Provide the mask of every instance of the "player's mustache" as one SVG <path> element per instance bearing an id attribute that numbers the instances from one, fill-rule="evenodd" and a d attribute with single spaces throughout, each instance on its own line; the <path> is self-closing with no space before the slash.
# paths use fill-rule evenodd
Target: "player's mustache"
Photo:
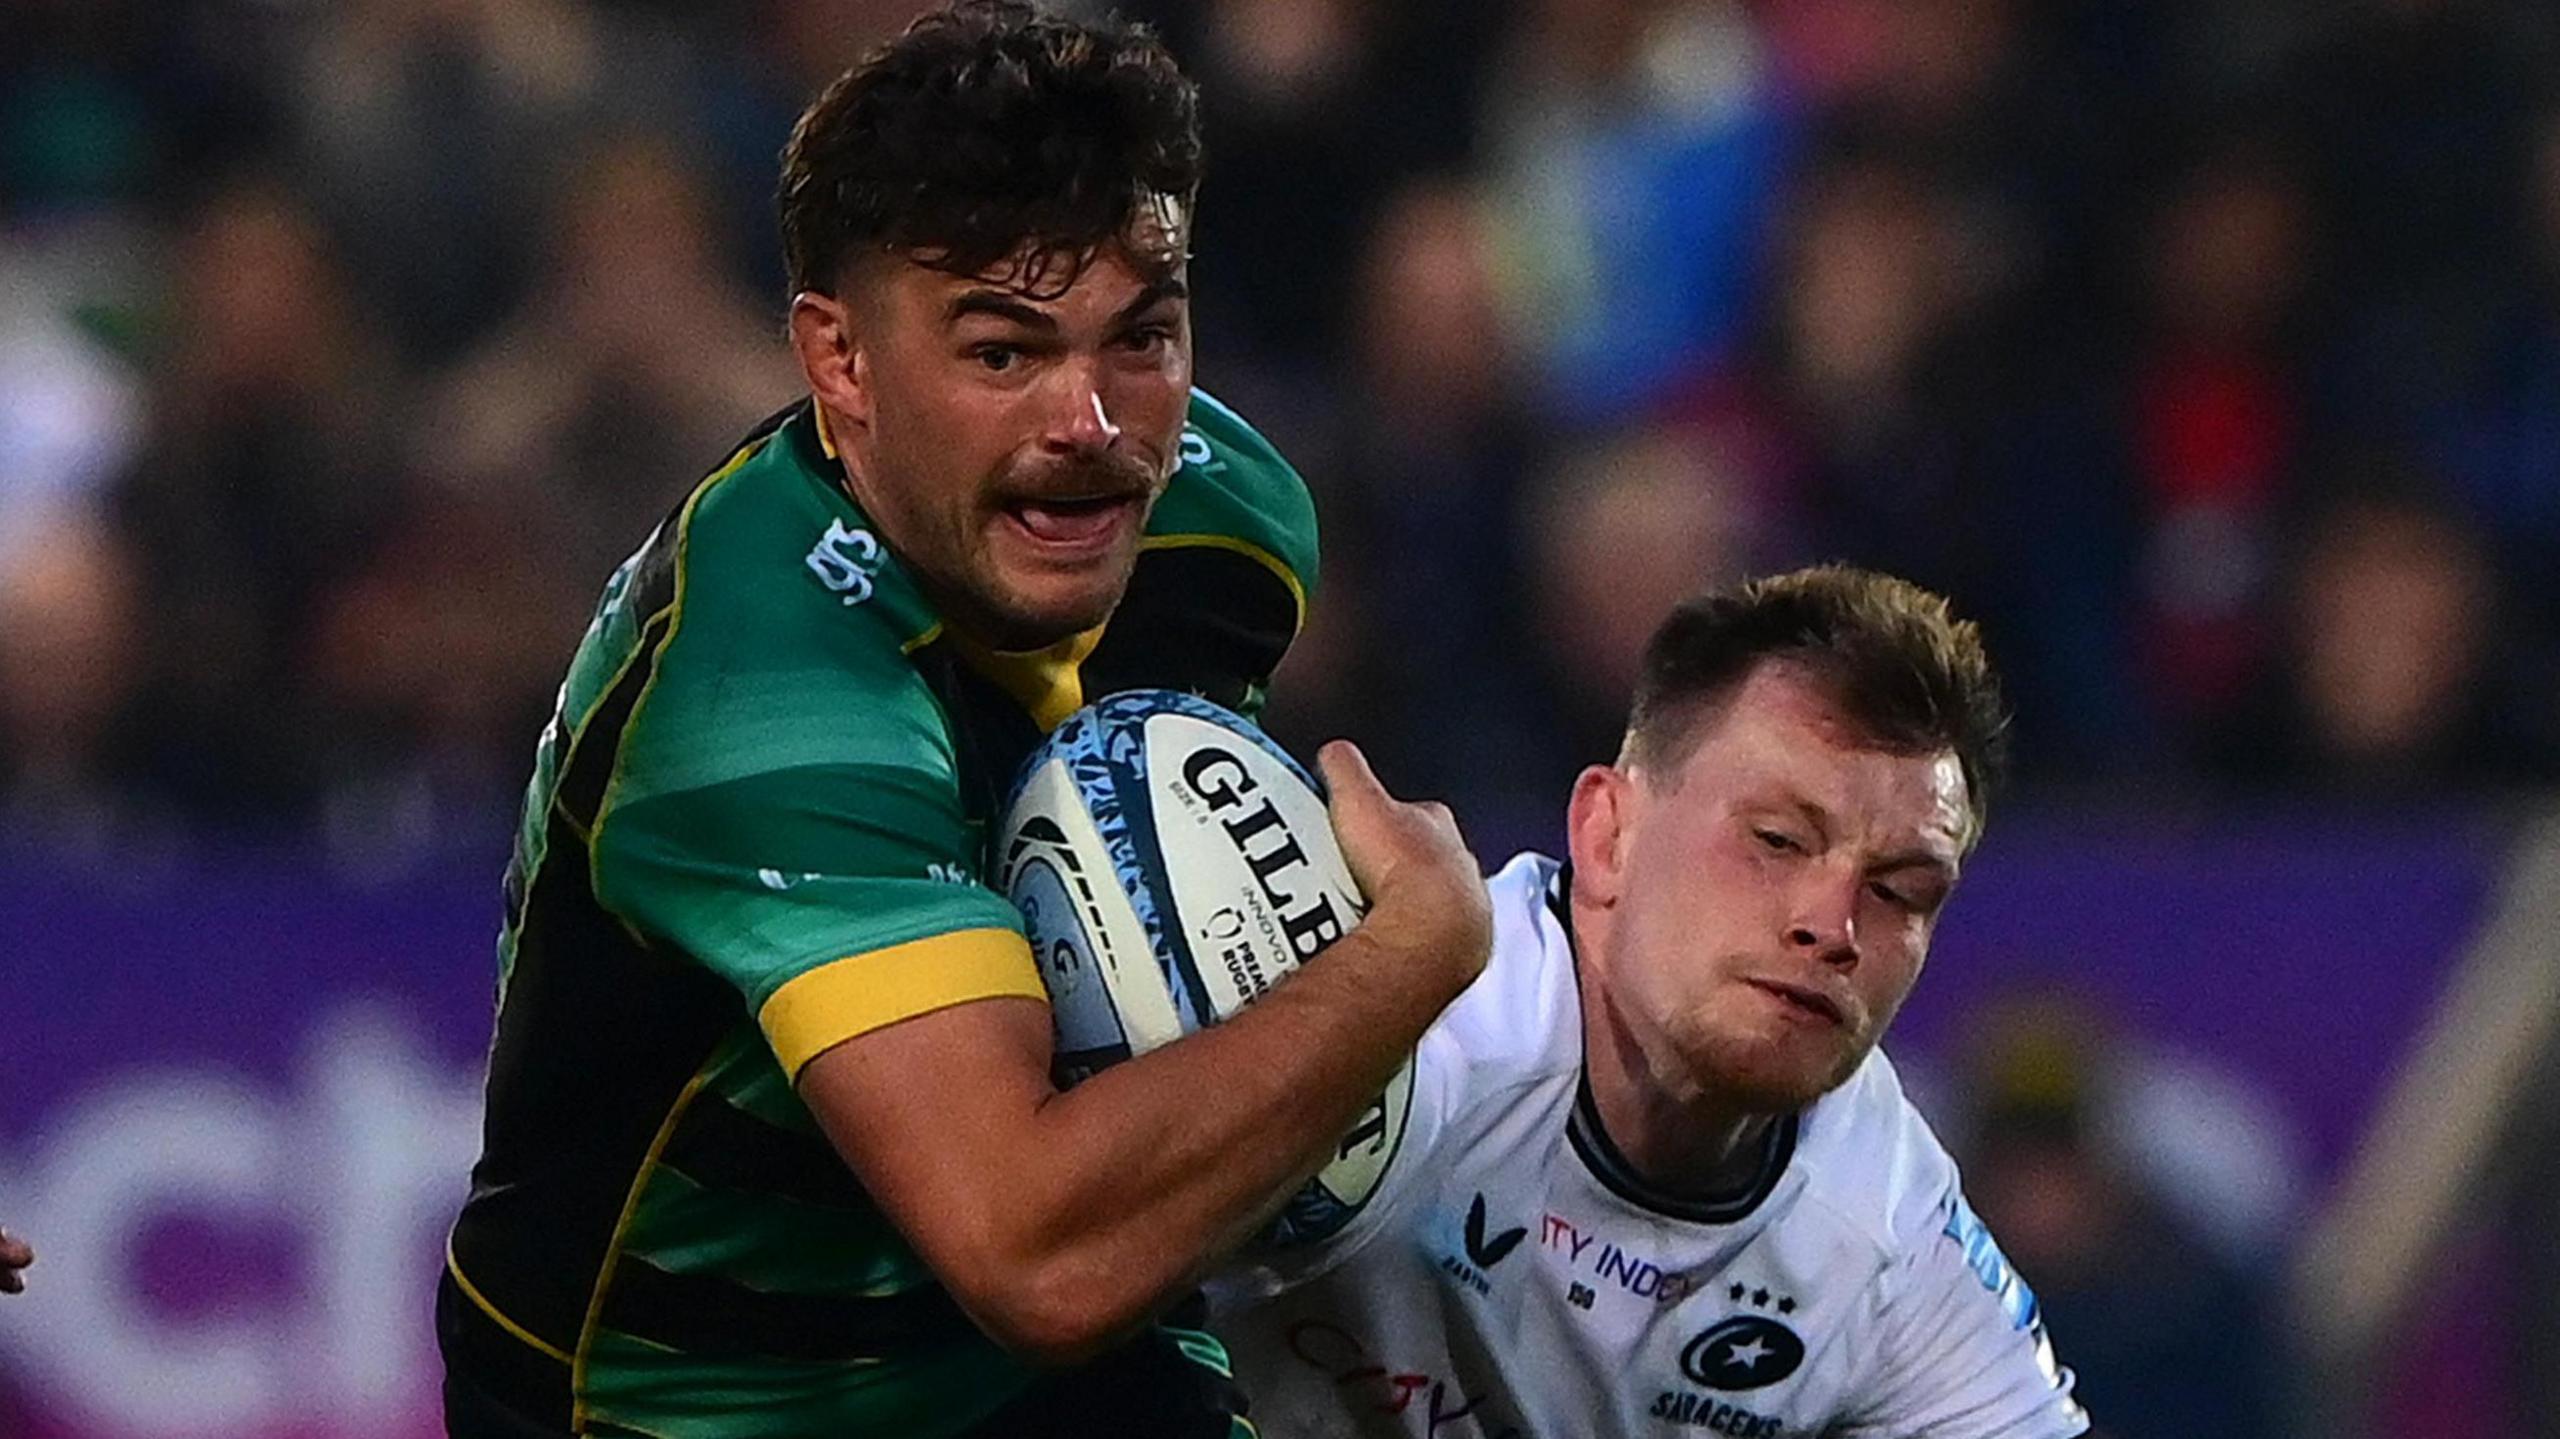
<path id="1" fill-rule="evenodd" d="M 997 488 L 1006 503 L 1052 499 L 1140 499 L 1152 491 L 1157 477 L 1142 461 L 1129 456 L 1098 455 L 1066 461 L 1036 470 L 1020 471 L 1007 475 Z"/>

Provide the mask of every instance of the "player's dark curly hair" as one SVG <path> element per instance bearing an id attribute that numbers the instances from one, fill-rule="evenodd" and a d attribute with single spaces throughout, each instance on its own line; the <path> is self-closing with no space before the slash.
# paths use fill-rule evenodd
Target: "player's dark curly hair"
<path id="1" fill-rule="evenodd" d="M 1625 739 L 1627 762 L 1665 774 L 1676 767 L 1701 729 L 1762 662 L 1787 662 L 1811 677 L 1860 736 L 1885 751 L 1910 754 L 1952 751 L 1963 770 L 1972 816 L 1969 838 L 1979 838 L 1991 793 L 2005 766 L 2009 717 L 1999 683 L 1974 622 L 1956 620 L 1945 598 L 1904 580 L 1843 565 L 1824 565 L 1744 583 L 1696 597 L 1678 607 L 1649 640 Z"/>
<path id="2" fill-rule="evenodd" d="M 849 261 L 866 252 L 892 252 L 956 274 L 983 275 L 1009 263 L 1007 283 L 1036 295 L 1062 292 L 1103 244 L 1128 240 L 1140 265 L 1169 268 L 1180 260 L 1181 227 L 1149 229 L 1170 201 L 1187 214 L 1202 168 L 1196 89 L 1152 32 L 1137 23 L 1068 21 L 1012 0 L 970 0 L 926 15 L 834 82 L 799 118 L 783 154 L 777 207 L 793 289 L 832 293 Z"/>

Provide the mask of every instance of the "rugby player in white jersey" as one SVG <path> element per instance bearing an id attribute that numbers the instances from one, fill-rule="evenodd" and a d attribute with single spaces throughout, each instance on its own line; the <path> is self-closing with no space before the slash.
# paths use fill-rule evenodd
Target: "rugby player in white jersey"
<path id="1" fill-rule="evenodd" d="M 1422 1041 L 1409 1128 L 1384 1189 L 1331 1245 L 1232 1275 L 1219 1286 L 1222 1321 L 1264 1435 L 1570 1439 L 1673 1434 L 1882 1436 L 1886 1439 L 2062 1439 L 2088 1428 L 2026 1288 L 1963 1200 L 1955 1168 L 1875 1047 L 1920 973 L 1937 920 L 1980 833 L 2006 719 L 1978 634 L 1929 592 L 1885 576 L 1828 566 L 1747 584 L 1684 604 L 1652 638 L 1620 758 L 1580 774 L 1567 812 L 1570 865 L 1526 853 L 1491 881 L 1497 927 L 1490 965 Z"/>

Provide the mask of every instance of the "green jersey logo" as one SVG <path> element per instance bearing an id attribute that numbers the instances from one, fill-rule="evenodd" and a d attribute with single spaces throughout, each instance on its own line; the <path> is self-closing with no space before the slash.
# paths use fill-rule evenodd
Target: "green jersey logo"
<path id="1" fill-rule="evenodd" d="M 805 559 L 806 566 L 831 590 L 839 594 L 843 605 L 856 605 L 868 599 L 874 591 L 874 577 L 883 559 L 883 547 L 874 535 L 866 529 L 847 529 L 841 520 L 832 521 Z"/>

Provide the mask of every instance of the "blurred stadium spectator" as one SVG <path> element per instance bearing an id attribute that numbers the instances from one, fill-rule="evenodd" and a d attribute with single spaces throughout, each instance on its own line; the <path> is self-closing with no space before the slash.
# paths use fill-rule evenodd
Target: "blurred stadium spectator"
<path id="1" fill-rule="evenodd" d="M 1744 333 L 1761 278 L 1765 233 L 1783 192 L 1793 120 L 1747 12 L 1734 0 L 1535 0 L 1502 56 L 1487 131 L 1488 180 L 1497 198 L 1514 297 L 1537 364 L 1539 399 L 1568 421 L 1587 424 L 1619 419 L 1658 401 L 1666 387 L 1719 361 Z"/>
<path id="2" fill-rule="evenodd" d="M 2142 255 L 2144 295 L 2127 409 L 2140 540 L 2134 640 L 2141 677 L 2162 722 L 2173 728 L 2211 723 L 2229 712 L 2267 658 L 2280 511 L 2300 460 L 2303 400 L 2297 371 L 2295 314 L 2305 282 L 2309 220 L 2304 183 L 2281 152 L 2242 139 L 2226 141 L 2169 180 Z"/>
<path id="3" fill-rule="evenodd" d="M 788 402 L 794 373 L 768 314 L 736 286 L 720 262 L 708 201 L 699 178 L 664 139 L 622 132 L 594 140 L 560 167 L 541 260 L 525 303 L 430 387 L 411 435 L 411 465 L 432 484 L 467 493 L 475 503 L 510 516 L 547 560 L 592 590 L 629 549 L 631 516 L 666 510 L 753 422 Z M 581 623 L 591 595 L 560 617 Z"/>
<path id="4" fill-rule="evenodd" d="M 2553 741 L 2560 703 L 2548 687 L 2549 666 L 2510 658 L 2496 572 L 2479 537 L 2431 487 L 2344 495 L 2309 520 L 2282 599 L 2283 638 L 2265 670 L 2253 707 L 2220 732 L 2216 758 L 2223 773 L 2242 783 L 2425 802 L 2551 781 L 2560 755 Z"/>
<path id="5" fill-rule="evenodd" d="M 1711 432 L 1668 425 L 1641 427 L 1578 451 L 1547 476 L 1534 496 L 1527 527 L 1539 540 L 1529 557 L 1536 650 L 1523 658 L 1546 679 L 1557 745 L 1546 773 L 1561 775 L 1615 755 L 1650 629 L 1643 616 L 1663 614 L 1705 587 L 1765 568 L 1765 511 L 1751 474 L 1728 461 Z"/>
<path id="6" fill-rule="evenodd" d="M 112 533 L 86 516 L 58 512 L 0 538 L 0 749 L 8 764 L 0 774 L 0 814 L 14 833 L 99 859 L 136 844 L 129 705 L 142 641 L 135 567 Z"/>
<path id="7" fill-rule="evenodd" d="M 2285 1214 L 2261 1211 L 2215 1229 L 2199 1223 L 2193 1204 L 2250 1203 L 2270 1156 L 2249 1152 L 2266 1138 L 2230 1124 L 2208 1090 L 2179 1095 L 2127 1057 L 2096 1013 L 2064 1001 L 2020 997 L 1982 1016 L 1959 1081 L 1969 1103 L 1967 1121 L 1953 1138 L 1975 1208 L 2037 1292 L 2045 1321 L 2078 1377 L 2078 1393 L 2111 1439 L 2254 1439 L 2276 1431 L 2283 1357 L 2272 1324 L 2273 1294 L 2265 1249 L 2232 1245 L 2233 1232 L 2261 1241 Z M 2129 1143 L 2123 1119 L 2138 1114 L 2149 1154 Z"/>
<path id="8" fill-rule="evenodd" d="M 166 318 L 154 342 L 140 449 L 116 489 L 116 512 L 152 600 L 136 697 L 144 754 L 141 772 L 161 800 L 203 829 L 253 832 L 308 825 L 325 778 L 321 720 L 312 703 L 308 621 L 320 596 L 343 575 L 388 519 L 393 472 L 384 430 L 401 389 L 393 362 L 316 219 L 292 188 L 273 177 L 249 175 L 216 186 L 184 216 L 168 256 Z"/>
<path id="9" fill-rule="evenodd" d="M 1357 732 L 1376 762 L 1428 793 L 1485 792 L 1490 805 L 1550 808 L 1532 784 L 1539 720 L 1524 704 L 1517 641 L 1526 617 L 1503 591 L 1485 592 L 1482 575 L 1523 573 L 1514 509 L 1544 457 L 1547 436 L 1519 401 L 1527 360 L 1498 293 L 1493 228 L 1481 190 L 1459 180 L 1415 180 L 1389 200 L 1357 275 L 1352 384 L 1306 466 L 1328 523 L 1324 597 L 1276 695 L 1275 724 L 1302 734 Z M 1404 640 L 1390 647 L 1374 641 L 1391 626 Z"/>

